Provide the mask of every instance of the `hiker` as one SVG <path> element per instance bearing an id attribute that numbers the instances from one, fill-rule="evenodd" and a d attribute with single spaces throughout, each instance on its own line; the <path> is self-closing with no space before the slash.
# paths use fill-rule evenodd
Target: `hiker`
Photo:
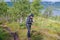
<path id="1" fill-rule="evenodd" d="M 31 27 L 33 20 L 34 15 L 32 14 L 30 14 L 27 18 L 26 22 L 26 26 L 28 30 L 27 35 L 29 39 L 31 37 L 30 33 Z"/>

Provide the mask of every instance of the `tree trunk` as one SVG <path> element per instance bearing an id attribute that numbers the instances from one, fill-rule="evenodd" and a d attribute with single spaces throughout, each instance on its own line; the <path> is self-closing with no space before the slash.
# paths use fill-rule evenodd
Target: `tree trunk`
<path id="1" fill-rule="evenodd" d="M 19 22 L 22 23 L 23 22 L 23 18 L 21 17 Z"/>

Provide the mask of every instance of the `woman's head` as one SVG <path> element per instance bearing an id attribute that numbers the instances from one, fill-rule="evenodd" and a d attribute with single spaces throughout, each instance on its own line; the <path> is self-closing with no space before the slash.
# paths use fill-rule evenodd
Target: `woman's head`
<path id="1" fill-rule="evenodd" d="M 34 14 L 30 14 L 30 16 L 28 17 L 33 18 L 34 16 Z"/>
<path id="2" fill-rule="evenodd" d="M 30 16 L 34 17 L 34 14 L 30 14 Z"/>

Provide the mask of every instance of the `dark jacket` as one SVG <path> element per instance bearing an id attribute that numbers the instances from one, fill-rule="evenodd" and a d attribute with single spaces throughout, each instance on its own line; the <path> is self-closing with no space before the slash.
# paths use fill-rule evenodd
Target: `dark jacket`
<path id="1" fill-rule="evenodd" d="M 26 22 L 26 24 L 32 24 L 33 20 L 33 19 L 29 17 L 31 16 L 28 16 Z"/>

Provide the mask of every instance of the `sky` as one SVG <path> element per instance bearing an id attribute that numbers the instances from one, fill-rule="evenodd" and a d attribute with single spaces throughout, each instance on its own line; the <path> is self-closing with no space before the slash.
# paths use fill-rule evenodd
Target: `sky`
<path id="1" fill-rule="evenodd" d="M 60 2 L 60 0 L 41 0 L 43 1 L 54 2 Z"/>
<path id="2" fill-rule="evenodd" d="M 43 0 L 41 1 L 53 2 L 60 2 L 60 0 Z M 4 1 L 9 2 L 11 0 L 6 0 Z M 33 0 L 29 0 L 31 1 Z"/>
<path id="3" fill-rule="evenodd" d="M 10 0 L 5 0 L 6 2 L 10 2 Z"/>

